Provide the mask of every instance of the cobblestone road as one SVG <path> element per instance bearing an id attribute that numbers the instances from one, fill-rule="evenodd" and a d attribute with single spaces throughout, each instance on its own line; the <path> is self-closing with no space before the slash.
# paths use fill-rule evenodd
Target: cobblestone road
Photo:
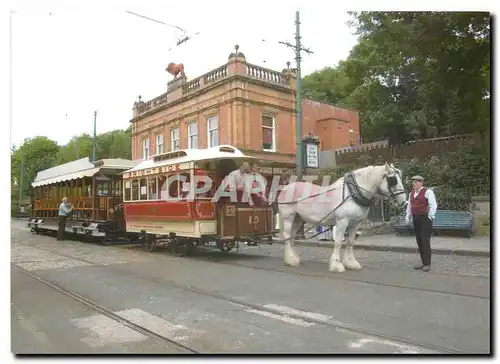
<path id="1" fill-rule="evenodd" d="M 327 263 L 331 250 L 319 247 L 296 247 L 303 257 L 303 265 L 296 269 L 283 266 L 283 245 L 241 247 L 239 252 L 226 254 L 200 250 L 194 257 L 178 258 L 163 252 L 150 253 L 128 246 L 102 246 L 74 241 L 59 242 L 53 237 L 30 234 L 23 221 L 12 221 L 11 259 L 13 264 L 102 305 L 116 313 L 147 326 L 148 330 L 157 332 L 203 353 L 416 353 L 450 351 L 469 353 L 489 353 L 489 258 L 455 256 L 433 256 L 433 271 L 429 273 L 412 271 L 417 258 L 416 254 L 356 250 L 356 256 L 365 269 L 361 271 L 336 275 L 329 273 Z M 21 278 L 18 271 L 13 277 L 12 319 L 22 324 L 13 325 L 13 348 L 28 349 L 32 340 L 37 352 L 101 352 L 161 352 L 161 346 L 142 335 L 134 333 L 102 316 L 58 300 L 63 307 L 51 306 L 50 294 Z M 43 296 L 44 305 L 28 294 L 20 294 L 29 285 Z"/>

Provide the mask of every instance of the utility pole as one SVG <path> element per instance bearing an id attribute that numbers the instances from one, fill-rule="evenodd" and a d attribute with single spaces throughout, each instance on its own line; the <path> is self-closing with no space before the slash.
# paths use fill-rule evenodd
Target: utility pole
<path id="1" fill-rule="evenodd" d="M 295 45 L 293 45 L 288 42 L 278 42 L 296 50 L 295 51 L 296 69 L 296 167 L 297 181 L 302 179 L 303 166 L 302 135 L 302 103 L 301 68 L 300 64 L 301 60 L 301 51 L 304 51 L 309 54 L 314 53 L 308 49 L 302 47 L 301 45 L 300 26 L 299 11 L 296 11 L 296 18 L 295 22 L 296 26 Z"/>
<path id="2" fill-rule="evenodd" d="M 278 42 L 296 50 L 295 51 L 296 69 L 296 169 L 297 181 L 302 180 L 303 167 L 304 159 L 303 161 L 302 138 L 302 97 L 301 74 L 301 51 L 304 51 L 309 54 L 312 54 L 313 52 L 301 46 L 300 25 L 299 11 L 296 11 L 296 18 L 295 22 L 296 26 L 295 45 L 293 45 L 288 42 Z M 304 224 L 302 224 L 297 234 L 297 238 L 304 238 Z"/>
<path id="3" fill-rule="evenodd" d="M 94 122 L 93 137 L 93 141 L 92 145 L 93 155 L 92 161 L 95 162 L 96 160 L 96 121 L 97 111 L 95 111 L 94 114 Z"/>
<path id="4" fill-rule="evenodd" d="M 18 205 L 19 211 L 21 210 L 21 206 L 23 193 L 23 183 L 24 165 L 24 156 L 21 155 L 20 177 L 19 186 L 19 190 Z"/>

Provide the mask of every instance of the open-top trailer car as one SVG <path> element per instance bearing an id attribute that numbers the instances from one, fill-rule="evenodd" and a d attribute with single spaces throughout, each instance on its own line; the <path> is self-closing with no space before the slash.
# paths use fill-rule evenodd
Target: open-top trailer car
<path id="1" fill-rule="evenodd" d="M 117 238 L 126 236 L 125 231 L 123 212 L 119 207 L 123 200 L 122 185 L 122 178 L 120 173 L 133 167 L 138 163 L 124 159 L 106 159 L 90 162 L 88 157 L 80 159 L 38 172 L 35 180 L 32 184 L 33 192 L 32 212 L 28 224 L 32 231 L 36 233 L 58 232 L 58 216 L 59 206 L 63 197 L 67 197 L 72 206 L 72 214 L 67 218 L 65 230 L 67 234 L 75 234 L 96 240 L 102 243 L 106 243 Z"/>
<path id="2" fill-rule="evenodd" d="M 242 194 L 238 191 L 236 200 L 220 193 L 221 184 L 229 173 L 239 168 L 244 161 L 257 161 L 254 157 L 245 156 L 238 148 L 225 145 L 210 148 L 180 150 L 154 156 L 138 164 L 133 168 L 123 173 L 124 213 L 127 233 L 137 233 L 142 235 L 144 249 L 152 251 L 158 246 L 166 246 L 176 255 L 184 255 L 198 246 L 215 246 L 226 253 L 242 242 L 252 245 L 258 245 L 264 238 L 268 239 L 272 235 L 274 228 L 272 205 L 259 202 L 255 193 L 251 195 L 255 204 L 251 207 L 248 202 L 242 202 Z"/>

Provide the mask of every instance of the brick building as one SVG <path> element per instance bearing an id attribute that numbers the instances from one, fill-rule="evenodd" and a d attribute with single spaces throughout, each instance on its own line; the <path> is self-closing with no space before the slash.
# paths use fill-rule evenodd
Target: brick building
<path id="1" fill-rule="evenodd" d="M 295 166 L 295 111 L 296 98 L 294 72 L 288 69 L 278 72 L 248 63 L 241 52 L 230 53 L 228 62 L 220 67 L 189 81 L 181 76 L 167 83 L 167 92 L 147 102 L 140 100 L 134 103 L 132 123 L 132 159 L 146 158 L 152 155 L 178 149 L 193 148 L 204 148 L 220 144 L 229 144 L 241 149 L 244 153 L 260 158 L 266 165 L 266 161 L 289 166 Z M 320 150 L 336 148 L 357 144 L 359 137 L 359 117 L 357 111 L 344 109 L 331 105 L 303 99 L 303 136 L 312 133 L 320 138 Z"/>

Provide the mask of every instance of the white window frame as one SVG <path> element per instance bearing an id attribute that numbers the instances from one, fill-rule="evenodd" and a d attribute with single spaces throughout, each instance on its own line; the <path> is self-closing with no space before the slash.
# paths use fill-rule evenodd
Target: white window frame
<path id="1" fill-rule="evenodd" d="M 180 149 L 180 128 L 178 127 L 171 129 L 171 151 L 181 150 Z M 177 133 L 177 138 L 174 138 L 174 135 L 176 131 Z M 176 149 L 175 146 L 175 142 L 177 142 L 178 147 Z"/>
<path id="2" fill-rule="evenodd" d="M 149 157 L 150 151 L 150 147 L 149 138 L 145 138 L 143 139 L 142 140 L 142 156 L 143 160 L 147 160 Z"/>
<path id="3" fill-rule="evenodd" d="M 187 124 L 188 143 L 188 149 L 194 149 L 198 148 L 199 141 L 198 138 L 198 126 L 197 122 L 191 122 Z M 196 127 L 196 133 L 191 133 L 191 129 L 190 129 L 192 125 L 195 125 Z M 196 136 L 196 144 L 194 147 L 192 144 L 192 137 L 195 136 Z"/>
<path id="4" fill-rule="evenodd" d="M 156 137 L 156 154 L 160 154 L 164 153 L 164 138 L 163 134 L 157 134 Z M 161 145 L 161 149 L 160 151 L 160 147 Z M 161 140 L 161 144 L 160 142 Z"/>
<path id="5" fill-rule="evenodd" d="M 219 135 L 218 120 L 217 116 L 214 116 L 207 118 L 207 147 L 214 147 L 219 145 Z M 217 135 L 217 145 L 212 145 L 210 144 L 211 140 L 210 136 L 212 135 L 210 133 L 214 131 L 216 131 Z M 217 123 L 217 127 L 212 129 L 210 129 L 210 121 L 215 119 Z"/>
<path id="6" fill-rule="evenodd" d="M 270 149 L 265 149 L 263 146 L 264 143 L 262 139 L 262 144 L 263 151 L 272 152 L 276 152 L 276 129 L 275 116 L 270 114 L 261 114 L 261 129 L 262 137 L 263 139 L 263 129 L 272 129 L 272 148 Z M 263 118 L 265 117 L 272 118 L 272 127 L 266 126 L 263 123 Z"/>

